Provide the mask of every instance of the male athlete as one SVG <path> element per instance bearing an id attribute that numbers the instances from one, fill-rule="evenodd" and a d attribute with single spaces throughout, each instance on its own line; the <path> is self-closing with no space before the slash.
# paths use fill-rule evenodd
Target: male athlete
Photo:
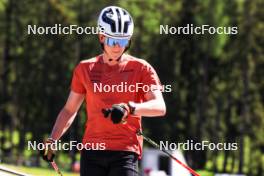
<path id="1" fill-rule="evenodd" d="M 86 100 L 87 119 L 82 144 L 89 144 L 92 148 L 81 151 L 81 176 L 138 176 L 138 160 L 141 156 L 143 139 L 135 133 L 141 129 L 141 116 L 149 117 L 164 116 L 166 112 L 166 108 L 161 91 L 161 87 L 158 76 L 153 68 L 145 61 L 123 53 L 129 48 L 134 26 L 132 18 L 126 10 L 115 6 L 109 6 L 102 10 L 98 19 L 98 27 L 102 29 L 99 35 L 99 40 L 103 50 L 102 54 L 90 59 L 82 61 L 77 65 L 74 71 L 71 86 L 71 91 L 65 105 L 58 116 L 49 139 L 47 139 L 46 143 L 53 143 L 61 137 L 72 123 L 84 99 Z M 54 153 L 50 148 L 47 148 L 42 157 L 48 161 L 53 161 Z M 102 146 L 97 148 L 94 146 Z"/>

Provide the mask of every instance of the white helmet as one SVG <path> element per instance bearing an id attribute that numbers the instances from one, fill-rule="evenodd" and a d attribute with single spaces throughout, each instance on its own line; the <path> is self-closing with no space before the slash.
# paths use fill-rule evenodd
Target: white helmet
<path id="1" fill-rule="evenodd" d="M 105 7 L 101 12 L 98 19 L 98 26 L 100 30 L 100 33 L 105 35 L 109 37 L 116 38 L 130 39 L 133 33 L 134 25 L 133 20 L 129 13 L 124 9 L 116 6 L 107 6 L 109 7 Z"/>

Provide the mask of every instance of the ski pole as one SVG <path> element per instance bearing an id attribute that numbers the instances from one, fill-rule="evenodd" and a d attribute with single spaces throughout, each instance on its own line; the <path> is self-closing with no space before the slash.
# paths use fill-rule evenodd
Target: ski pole
<path id="1" fill-rule="evenodd" d="M 149 143 L 156 148 L 160 150 L 166 154 L 172 159 L 182 166 L 189 171 L 192 175 L 197 176 L 201 176 L 197 173 L 192 169 L 183 163 L 170 153 L 167 150 L 163 149 L 160 148 L 160 145 L 159 145 L 151 139 L 150 138 L 145 136 L 142 132 L 138 130 L 137 133 L 137 135 L 142 136 L 144 140 L 145 140 Z"/>
<path id="2" fill-rule="evenodd" d="M 55 161 L 54 161 L 50 162 L 50 163 L 55 171 L 61 176 L 63 176 L 63 175 L 60 170 Z"/>

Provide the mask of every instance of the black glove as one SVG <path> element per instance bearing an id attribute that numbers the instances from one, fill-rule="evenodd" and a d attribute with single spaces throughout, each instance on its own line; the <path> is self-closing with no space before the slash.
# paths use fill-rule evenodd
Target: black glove
<path id="1" fill-rule="evenodd" d="M 102 112 L 106 118 L 110 115 L 111 115 L 111 119 L 114 124 L 117 124 L 121 122 L 122 123 L 126 123 L 126 122 L 125 118 L 126 119 L 128 114 L 130 113 L 130 110 L 127 104 L 123 103 L 119 104 L 115 104 L 111 106 L 113 107 L 109 109 L 102 109 Z"/>
<path id="2" fill-rule="evenodd" d="M 55 140 L 54 140 L 50 138 L 49 138 L 44 142 L 44 146 L 45 146 L 43 150 L 40 150 L 40 153 L 43 159 L 44 160 L 48 162 L 53 162 L 55 156 L 55 152 L 51 149 L 51 144 L 55 143 Z"/>

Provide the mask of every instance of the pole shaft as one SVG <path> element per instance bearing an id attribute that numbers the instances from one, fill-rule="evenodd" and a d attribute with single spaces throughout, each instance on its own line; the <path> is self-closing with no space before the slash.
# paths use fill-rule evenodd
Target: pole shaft
<path id="1" fill-rule="evenodd" d="M 137 134 L 142 136 L 144 140 L 145 140 L 151 144 L 153 146 L 167 154 L 167 155 L 175 161 L 186 169 L 192 174 L 195 176 L 201 176 L 192 169 L 183 163 L 175 157 L 170 153 L 164 149 L 161 149 L 160 146 L 161 145 L 159 145 L 155 142 L 149 138 L 145 136 L 144 136 L 142 132 L 137 132 Z"/>

